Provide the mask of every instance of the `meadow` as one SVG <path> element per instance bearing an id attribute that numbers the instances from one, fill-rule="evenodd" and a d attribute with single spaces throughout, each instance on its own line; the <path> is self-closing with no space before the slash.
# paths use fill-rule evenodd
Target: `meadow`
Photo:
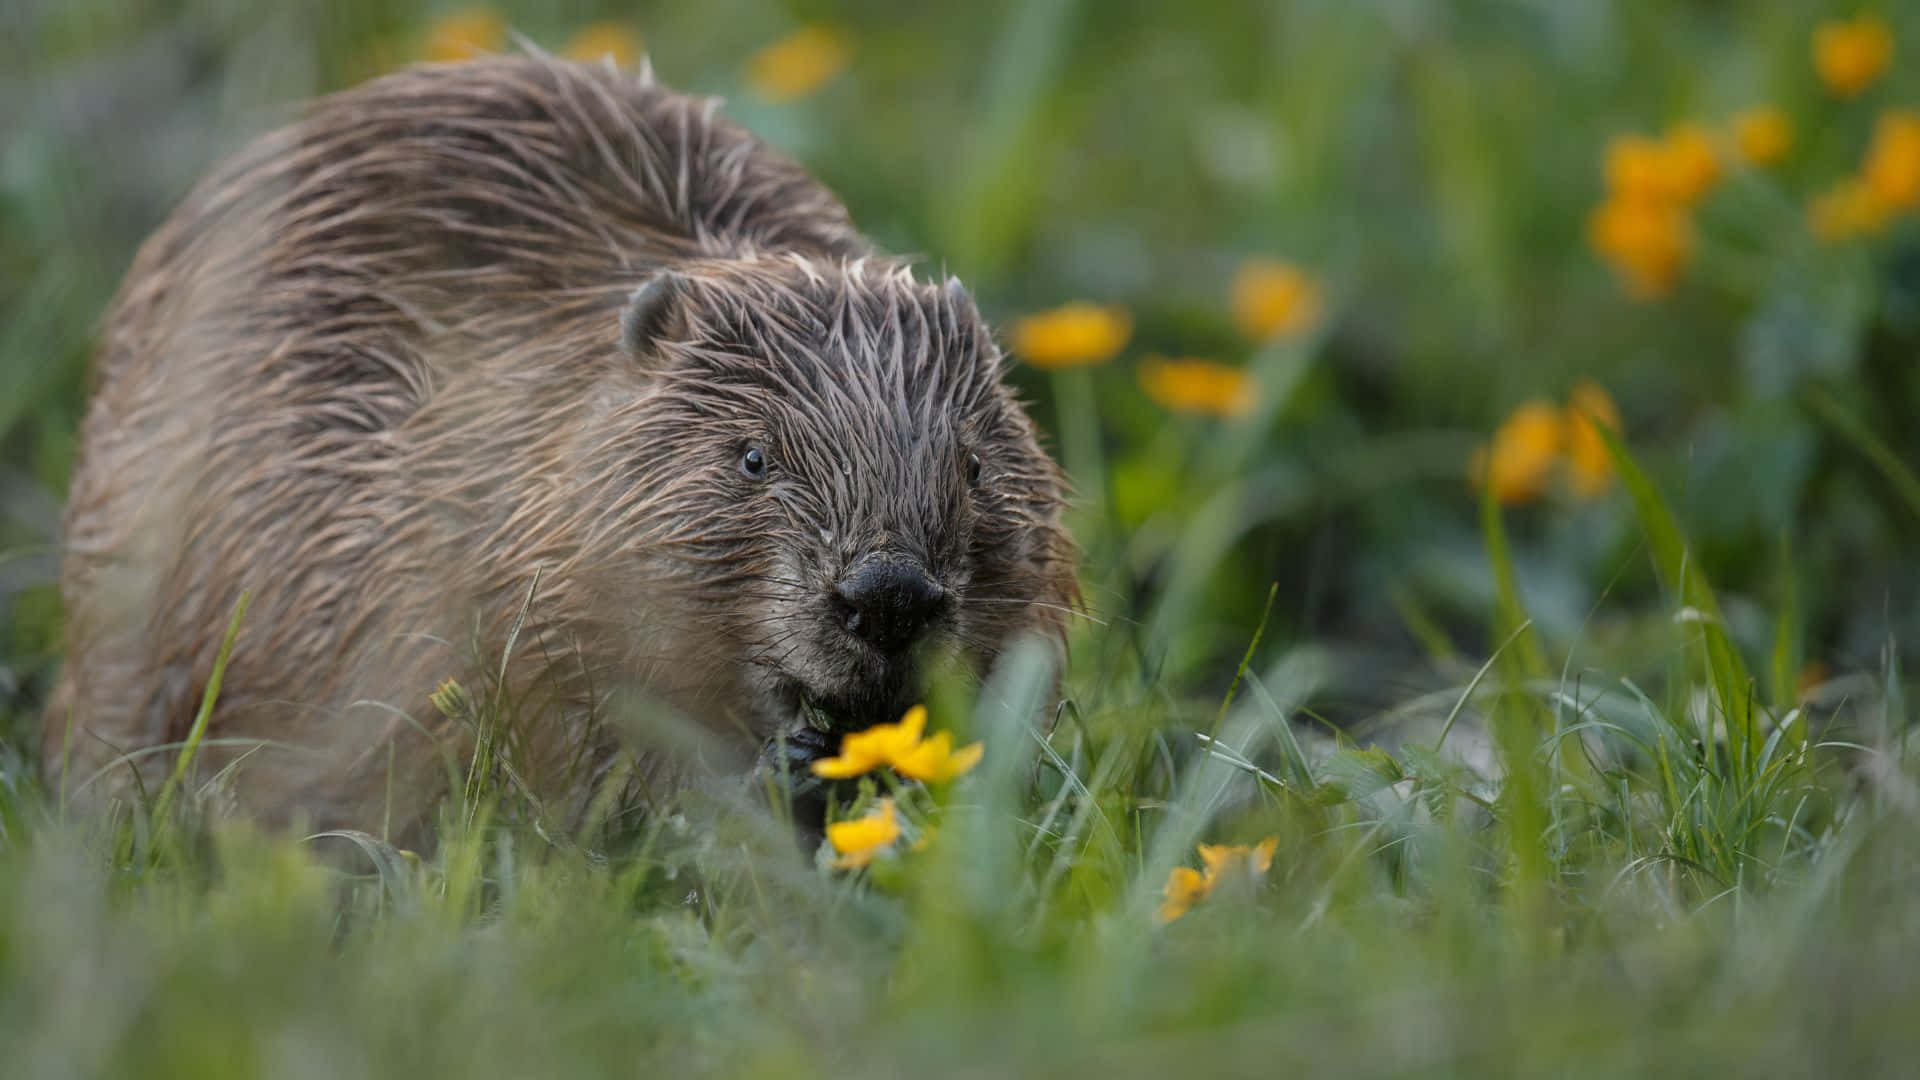
<path id="1" fill-rule="evenodd" d="M 0 1076 L 1169 1075 L 1912 1074 L 1920 1043 L 1920 760 L 1905 683 L 1920 625 L 1920 65 L 1920 8 L 1894 3 L 1491 0 L 891 5 L 859 0 L 457 3 L 15 0 L 0 19 L 0 547 Z M 859 793 L 817 849 L 796 846 L 774 790 L 711 782 L 641 816 L 556 835 L 493 761 L 472 762 L 432 851 L 405 851 L 375 834 L 271 835 L 225 820 L 189 753 L 163 789 L 103 816 L 73 807 L 77 778 L 37 763 L 43 706 L 60 660 L 56 538 L 98 319 L 139 243 L 203 171 L 308 98 L 406 64 L 524 46 L 655 70 L 805 162 L 881 244 L 963 277 L 1000 328 L 1015 382 L 1074 481 L 1085 596 L 1055 708 L 1047 654 L 1016 649 L 981 686 L 934 686 L 921 733 L 893 730 L 845 750 Z M 491 699 L 476 686 L 444 708 L 492 724 Z"/>

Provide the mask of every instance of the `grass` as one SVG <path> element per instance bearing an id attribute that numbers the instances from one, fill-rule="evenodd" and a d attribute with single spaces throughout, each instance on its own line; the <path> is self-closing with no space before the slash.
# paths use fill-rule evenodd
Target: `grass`
<path id="1" fill-rule="evenodd" d="M 949 787 L 897 791 L 933 839 L 856 875 L 831 872 L 738 783 L 687 796 L 626 835 L 545 838 L 524 822 L 502 773 L 478 761 L 436 851 L 424 859 L 361 833 L 273 838 L 203 816 L 194 785 L 135 807 L 116 844 L 27 786 L 7 795 L 0 869 L 0 1035 L 29 1074 L 248 1075 L 561 1075 L 677 1069 L 712 1074 L 1154 1074 L 1184 1067 L 1237 1072 L 1316 1069 L 1348 1074 L 1615 1073 L 1724 1067 L 1731 1057 L 1777 1073 L 1894 1071 L 1912 1050 L 1915 850 L 1910 838 L 1920 795 L 1892 668 L 1816 721 L 1729 696 L 1744 680 L 1713 646 L 1712 624 L 1698 614 L 1674 620 L 1676 670 L 1658 702 L 1628 680 L 1575 671 L 1542 681 L 1502 661 L 1532 628 L 1525 622 L 1453 696 L 1410 710 L 1371 747 L 1315 734 L 1279 704 L 1294 689 L 1252 669 L 1253 645 L 1224 700 L 1171 703 L 1139 673 L 1088 687 L 1074 668 L 1061 720 L 1047 736 L 1032 725 L 1050 675 L 1043 653 L 1015 653 L 956 725 L 987 742 L 986 763 Z M 1154 916 L 1163 883 L 1199 841 L 1278 836 L 1280 856 L 1264 877 L 1228 879 L 1192 913 L 1164 926 Z M 1712 611 L 1710 587 L 1696 573 L 1676 595 L 1676 610 Z M 1672 525 L 1657 491 L 1633 485 L 1650 533 Z M 1470 735 L 1494 744 L 1493 759 L 1458 753 Z M 1086 627 L 1079 651 L 1098 654 L 1107 629 Z"/>
<path id="2" fill-rule="evenodd" d="M 818 170 L 880 241 L 960 273 L 998 324 L 1077 298 L 1128 309 L 1135 339 L 1104 366 L 1012 375 L 1077 481 L 1087 600 L 1054 709 L 1043 655 L 1017 650 L 983 687 L 934 686 L 933 726 L 987 747 L 974 772 L 929 789 L 873 777 L 842 816 L 895 797 L 906 836 L 864 872 L 796 843 L 777 789 L 713 777 L 644 814 L 559 833 L 514 779 L 519 713 L 502 685 L 443 685 L 436 706 L 479 737 L 451 777 L 437 847 L 404 852 L 371 831 L 268 835 L 228 819 L 189 738 L 163 786 L 99 816 L 64 804 L 76 778 L 33 762 L 59 647 L 53 549 L 95 323 L 135 247 L 194 177 L 289 103 L 404 58 L 447 5 L 24 2 L 0 17 L 32 46 L 0 78 L 16 109 L 0 141 L 0 1057 L 9 1076 L 1132 1075 L 1909 1074 L 1918 1053 L 1920 767 L 1906 691 L 1918 610 L 1920 218 L 1838 245 L 1809 234 L 1805 203 L 1856 166 L 1880 112 L 1920 101 L 1920 76 L 1901 64 L 1854 101 L 1823 94 L 1806 61 L 1811 27 L 1845 5 L 1190 4 L 1177 16 L 1123 4 L 805 5 L 854 43 L 853 66 L 798 103 L 757 100 L 741 60 L 805 19 L 759 2 L 506 5 L 512 25 L 550 46 L 593 17 L 637 27 L 669 83 L 730 96 L 729 112 Z M 1698 247 L 1676 291 L 1653 304 L 1628 299 L 1583 237 L 1610 135 L 1722 119 L 1760 100 L 1780 104 L 1800 137 L 1779 169 L 1731 169 L 1691 218 Z M 1584 376 L 1606 385 L 1626 421 L 1606 443 L 1612 488 L 1505 504 L 1465 482 L 1474 445 L 1529 399 L 1559 400 Z M 1226 297 L 1235 266 L 1254 255 L 1298 262 L 1325 288 L 1328 315 L 1307 334 L 1262 345 L 1236 329 Z M 1149 354 L 1214 356 L 1249 373 L 1261 394 L 1240 419 L 1168 415 L 1132 378 Z M 1184 917 L 1156 917 L 1171 873 L 1203 865 L 1196 847 L 1273 839 L 1278 853 L 1264 875 L 1225 873 Z M 1902 51 L 1920 46 L 1920 21 L 1888 8 Z"/>

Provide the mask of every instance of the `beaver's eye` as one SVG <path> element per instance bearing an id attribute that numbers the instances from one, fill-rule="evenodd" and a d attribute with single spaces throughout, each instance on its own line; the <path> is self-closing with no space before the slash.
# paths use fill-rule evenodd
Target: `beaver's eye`
<path id="1" fill-rule="evenodd" d="M 969 453 L 967 460 L 967 481 L 970 486 L 978 486 L 981 480 L 982 472 L 982 462 L 977 453 Z"/>
<path id="2" fill-rule="evenodd" d="M 742 455 L 739 466 L 743 475 L 753 480 L 762 480 L 766 477 L 768 462 L 764 452 L 759 446 L 748 446 Z"/>

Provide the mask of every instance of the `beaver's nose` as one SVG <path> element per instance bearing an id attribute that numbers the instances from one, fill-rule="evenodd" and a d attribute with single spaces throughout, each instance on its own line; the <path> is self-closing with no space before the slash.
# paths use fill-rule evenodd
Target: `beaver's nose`
<path id="1" fill-rule="evenodd" d="M 943 610 L 947 601 L 946 591 L 915 563 L 892 559 L 868 559 L 852 568 L 834 587 L 834 606 L 846 630 L 888 654 L 904 651 L 918 639 Z"/>

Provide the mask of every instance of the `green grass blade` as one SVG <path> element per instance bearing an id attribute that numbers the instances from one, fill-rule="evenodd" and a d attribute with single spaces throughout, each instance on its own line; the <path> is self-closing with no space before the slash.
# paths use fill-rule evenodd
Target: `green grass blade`
<path id="1" fill-rule="evenodd" d="M 243 590 L 231 617 L 194 721 L 176 761 L 175 767 L 163 786 L 156 802 L 153 818 L 158 829 L 165 829 L 175 795 L 190 768 L 205 735 L 243 619 L 250 603 L 250 592 Z"/>

